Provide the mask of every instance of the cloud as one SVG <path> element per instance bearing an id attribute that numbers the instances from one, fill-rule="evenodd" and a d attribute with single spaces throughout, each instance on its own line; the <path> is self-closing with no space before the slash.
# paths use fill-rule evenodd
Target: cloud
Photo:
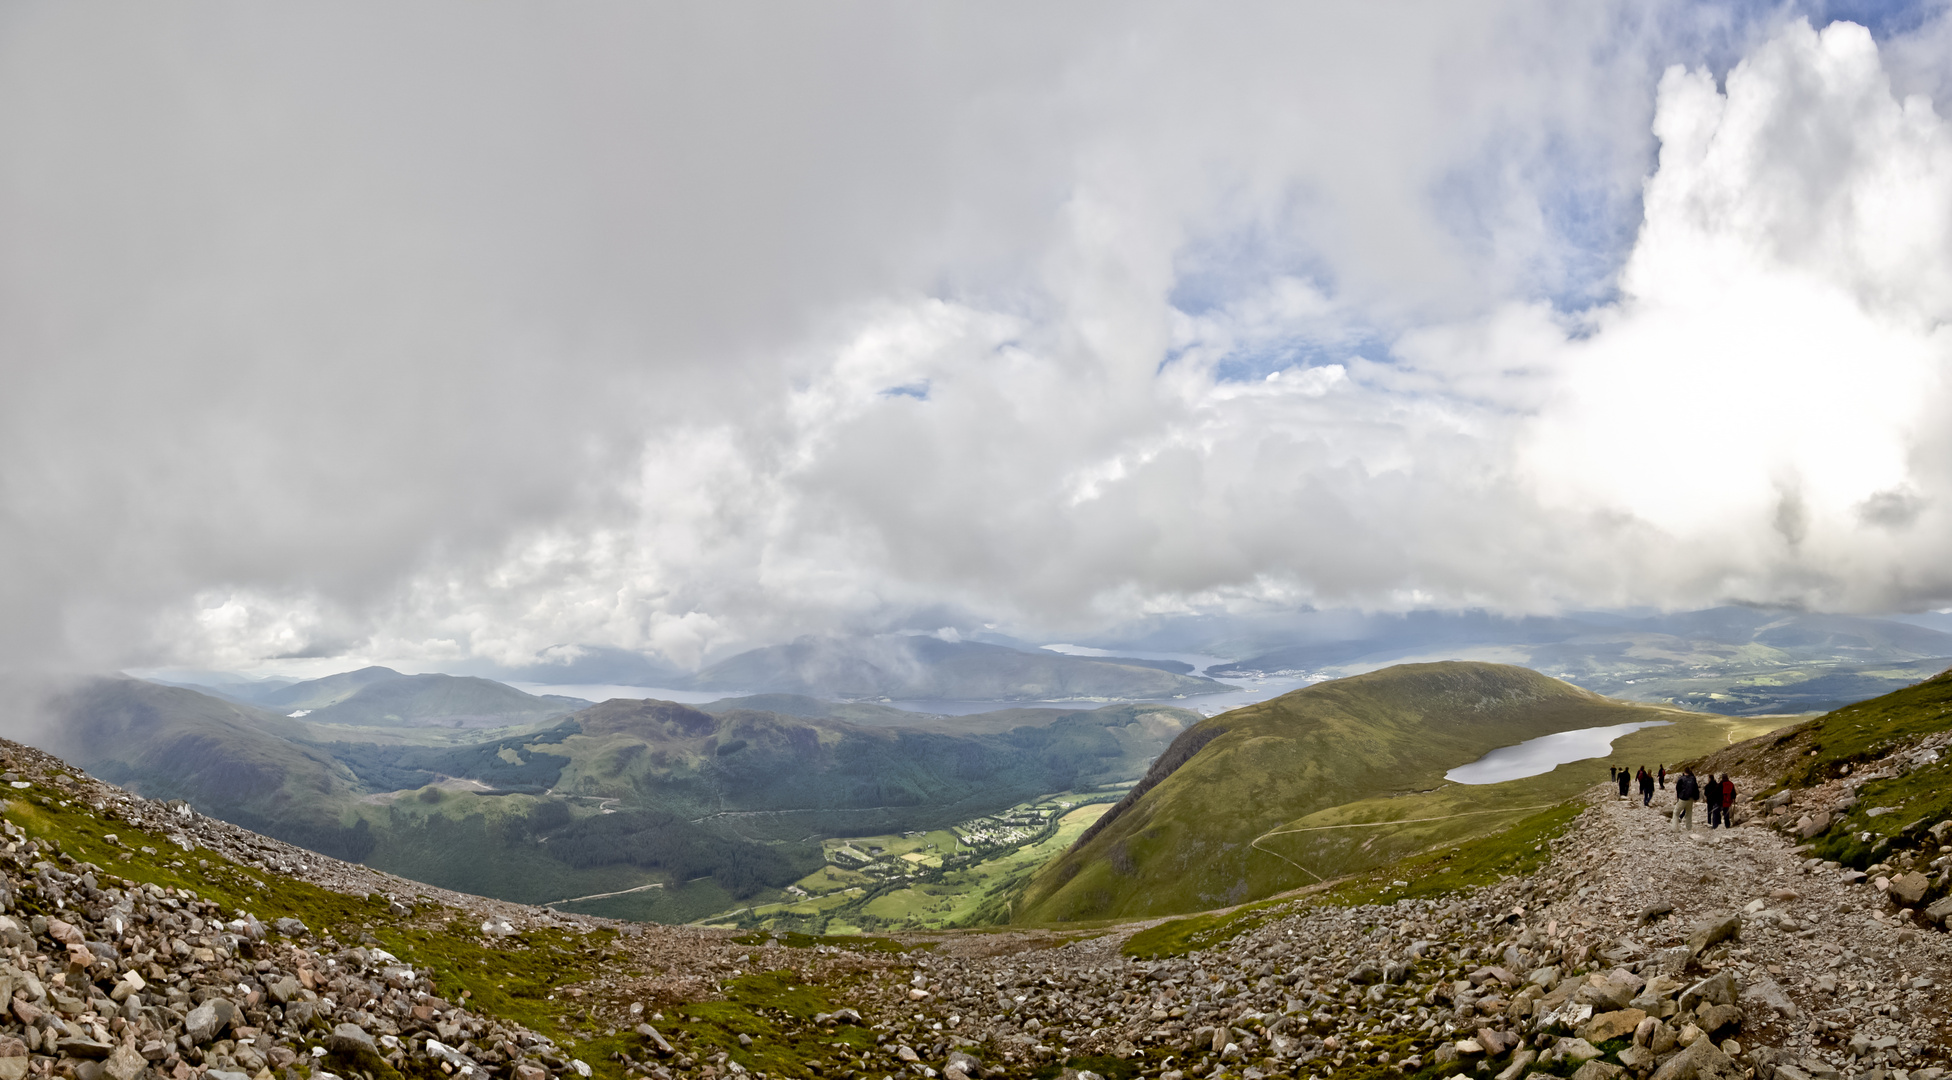
<path id="1" fill-rule="evenodd" d="M 1943 406 L 1947 135 L 1933 105 L 1942 17 L 1890 38 L 1698 5 L 1582 7 L 1516 1 L 1341 10 L 1113 5 L 1034 9 L 663 10 L 601 3 L 543 15 L 515 6 L 192 7 L 104 22 L 70 6 L 18 6 L 0 17 L 0 355 L 10 390 L 0 401 L 0 651 L 68 663 L 247 664 L 278 655 L 520 663 L 565 642 L 641 650 L 690 666 L 731 648 L 831 628 L 873 631 L 989 622 L 1070 632 L 1155 612 L 1323 605 L 1544 610 L 1572 604 L 1784 601 L 1843 608 L 1943 604 L 1947 445 L 1929 418 Z"/>

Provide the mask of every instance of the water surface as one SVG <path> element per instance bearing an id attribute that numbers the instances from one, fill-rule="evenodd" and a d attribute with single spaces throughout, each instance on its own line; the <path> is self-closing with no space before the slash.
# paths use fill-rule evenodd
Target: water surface
<path id="1" fill-rule="evenodd" d="M 1615 739 L 1646 727 L 1667 725 L 1671 721 L 1647 721 L 1559 732 L 1493 750 L 1478 760 L 1445 773 L 1445 779 L 1462 784 L 1479 785 L 1496 783 L 1547 773 L 1561 764 L 1607 756 Z M 1651 762 L 1633 762 L 1628 765 L 1656 765 Z"/>

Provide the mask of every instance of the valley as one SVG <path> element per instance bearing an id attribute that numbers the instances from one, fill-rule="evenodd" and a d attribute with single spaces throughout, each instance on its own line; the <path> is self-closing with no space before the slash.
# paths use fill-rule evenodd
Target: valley
<path id="1" fill-rule="evenodd" d="M 832 839 L 822 842 L 827 864 L 783 890 L 788 896 L 775 903 L 748 906 L 700 920 L 702 925 L 823 935 L 910 931 L 1008 922 L 1012 900 L 1031 874 L 1065 850 L 1130 788 L 1127 784 L 1096 791 L 1057 793 L 932 832 Z"/>
<path id="2" fill-rule="evenodd" d="M 944 1080 L 1051 1078 L 1454 1080 L 1509 1074 L 1584 1080 L 1813 1080 L 1851 1076 L 1943 1080 L 1952 1052 L 1943 993 L 1952 968 L 1952 673 L 1906 690 L 1721 747 L 1694 764 L 1737 774 L 1737 828 L 1675 832 L 1666 793 L 1649 809 L 1588 783 L 1550 807 L 1412 856 L 1257 901 L 1178 917 L 821 937 L 775 927 L 726 929 L 635 924 L 454 893 L 301 850 L 176 805 L 131 796 L 30 748 L 0 742 L 6 792 L 0 884 L 15 1006 L 0 1025 L 0 1060 L 24 1077 L 214 1078 L 285 1069 L 302 1076 L 634 1080 L 937 1075 Z M 966 834 L 965 830 L 834 842 L 879 863 L 929 861 Z M 1038 798 L 964 829 L 994 836 L 1097 809 Z"/>

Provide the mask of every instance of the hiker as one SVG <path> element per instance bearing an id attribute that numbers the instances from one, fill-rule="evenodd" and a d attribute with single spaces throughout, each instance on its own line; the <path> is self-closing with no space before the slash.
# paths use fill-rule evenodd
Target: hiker
<path id="1" fill-rule="evenodd" d="M 1629 799 L 1629 785 L 1632 778 L 1627 769 L 1623 767 L 1617 770 L 1616 778 L 1618 793 L 1623 801 Z"/>
<path id="2" fill-rule="evenodd" d="M 1711 831 L 1719 826 L 1721 817 L 1721 807 L 1720 803 L 1721 789 L 1719 781 L 1714 774 L 1710 773 L 1702 785 L 1702 800 L 1706 806 L 1708 827 Z"/>
<path id="3" fill-rule="evenodd" d="M 1642 767 L 1639 771 L 1637 777 L 1643 801 L 1643 807 L 1650 807 L 1655 787 L 1654 776 Z"/>
<path id="4" fill-rule="evenodd" d="M 1729 774 L 1724 773 L 1719 784 L 1721 814 L 1724 827 L 1733 827 L 1735 823 L 1733 819 L 1733 808 L 1736 790 Z"/>
<path id="5" fill-rule="evenodd" d="M 1617 783 L 1618 771 L 1617 767 L 1609 766 L 1609 784 L 1613 784 Z"/>
<path id="6" fill-rule="evenodd" d="M 1676 780 L 1674 790 L 1676 802 L 1672 815 L 1672 828 L 1678 831 L 1685 821 L 1688 832 L 1692 832 L 1693 828 L 1692 815 L 1694 804 L 1701 795 L 1699 782 L 1693 774 L 1691 766 L 1684 766 L 1683 770 Z"/>
<path id="7" fill-rule="evenodd" d="M 1665 791 L 1667 787 L 1666 778 L 1667 780 L 1667 772 L 1663 763 L 1659 768 L 1658 777 L 1659 786 L 1661 790 Z"/>

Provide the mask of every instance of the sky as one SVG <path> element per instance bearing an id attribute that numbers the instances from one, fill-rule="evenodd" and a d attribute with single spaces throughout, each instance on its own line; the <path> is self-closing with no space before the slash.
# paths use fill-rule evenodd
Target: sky
<path id="1" fill-rule="evenodd" d="M 1952 16 L 1945 5 L 1447 2 L 1371 4 L 836 4 L 198 3 L 141 8 L 31 1 L 0 8 L 0 650 L 9 665 L 254 667 L 282 658 L 519 665 L 566 645 L 626 649 L 681 667 L 805 633 L 987 627 L 1072 641 L 1146 616 L 1306 609 L 1552 611 L 1752 603 L 1848 613 L 1952 606 L 1952 365 Z"/>

